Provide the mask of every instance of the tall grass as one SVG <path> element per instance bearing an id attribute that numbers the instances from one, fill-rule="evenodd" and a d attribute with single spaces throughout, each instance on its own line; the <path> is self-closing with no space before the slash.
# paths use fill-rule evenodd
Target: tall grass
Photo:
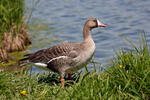
<path id="1" fill-rule="evenodd" d="M 8 100 L 13 98 L 16 99 L 24 99 L 28 100 L 28 99 L 32 100 L 36 99 L 45 100 L 51 99 L 66 100 L 74 99 L 72 100 L 81 100 L 85 99 L 92 100 L 109 100 L 138 100 L 142 99 L 146 100 L 150 99 L 150 61 L 149 54 L 150 52 L 148 47 L 146 43 L 146 40 L 145 35 L 142 34 L 140 39 L 139 37 L 140 44 L 139 48 L 132 43 L 132 42 L 127 39 L 126 39 L 134 48 L 128 51 L 122 50 L 116 53 L 115 57 L 113 59 L 111 66 L 107 66 L 106 70 L 102 72 L 97 73 L 95 70 L 91 71 L 90 73 L 86 71 L 76 76 L 75 74 L 75 80 L 72 85 L 68 82 L 66 82 L 66 86 L 64 89 L 61 87 L 61 83 L 59 80 L 60 77 L 56 74 L 49 73 L 44 75 L 40 74 L 39 74 L 35 76 L 34 74 L 30 75 L 26 71 L 14 72 L 1 72 L 0 75 L 0 99 L 8 99 Z M 27 92 L 24 94 L 19 93 L 22 91 L 24 90 Z M 93 66 L 95 66 L 94 63 Z"/>
<path id="2" fill-rule="evenodd" d="M 118 88 L 118 93 L 123 97 L 127 97 L 127 96 L 135 99 L 136 98 L 141 99 L 145 98 L 144 99 L 149 97 L 150 100 L 150 82 L 149 84 L 150 78 L 150 56 L 149 58 L 150 51 L 148 46 L 146 42 L 145 32 L 144 34 L 141 34 L 141 38 L 139 38 L 139 42 L 140 46 L 138 47 L 135 45 L 130 41 L 126 38 L 125 39 L 135 48 L 132 50 L 127 51 L 121 50 L 118 54 L 117 52 L 116 56 L 113 61 L 113 66 L 109 69 L 107 71 L 108 74 L 111 75 L 111 80 L 113 81 L 111 85 L 117 86 Z M 124 66 L 124 68 L 120 67 L 123 66 Z"/>
<path id="3" fill-rule="evenodd" d="M 24 8 L 24 0 L 0 0 L 0 34 L 4 33 L 5 32 L 9 32 L 13 25 L 17 25 L 17 29 L 19 29 L 22 23 L 23 12 Z"/>

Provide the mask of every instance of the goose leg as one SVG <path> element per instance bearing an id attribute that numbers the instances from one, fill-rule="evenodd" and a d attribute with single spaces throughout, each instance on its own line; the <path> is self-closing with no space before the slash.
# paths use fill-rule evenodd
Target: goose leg
<path id="1" fill-rule="evenodd" d="M 70 73 L 68 73 L 68 80 L 70 80 L 69 83 L 70 85 L 73 84 L 72 78 L 72 74 Z"/>
<path id="2" fill-rule="evenodd" d="M 65 86 L 65 78 L 64 80 L 65 73 L 61 72 L 63 73 L 59 73 L 61 78 L 62 79 L 60 79 L 62 84 L 62 88 L 66 87 Z"/>
<path id="3" fill-rule="evenodd" d="M 68 73 L 68 79 L 71 80 L 72 80 L 72 74 L 70 73 Z"/>
<path id="4" fill-rule="evenodd" d="M 64 88 L 65 83 L 65 79 L 63 78 L 61 78 L 62 88 Z"/>

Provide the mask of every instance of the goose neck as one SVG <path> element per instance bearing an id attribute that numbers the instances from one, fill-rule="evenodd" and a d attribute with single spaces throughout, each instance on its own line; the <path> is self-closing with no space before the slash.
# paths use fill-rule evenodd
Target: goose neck
<path id="1" fill-rule="evenodd" d="M 92 39 L 91 33 L 91 29 L 85 26 L 83 29 L 83 35 L 84 41 L 86 41 L 90 39 Z"/>

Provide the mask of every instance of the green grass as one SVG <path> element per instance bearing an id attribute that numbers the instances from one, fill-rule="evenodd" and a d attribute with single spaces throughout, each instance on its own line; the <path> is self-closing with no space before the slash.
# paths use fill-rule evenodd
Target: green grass
<path id="1" fill-rule="evenodd" d="M 24 5 L 24 0 L 0 0 L 0 34 L 3 34 L 5 32 L 10 32 L 12 27 L 12 26 L 16 25 L 17 26 L 17 30 L 19 30 L 21 26 L 22 22 L 23 15 Z"/>
<path id="2" fill-rule="evenodd" d="M 146 43 L 145 34 L 142 34 L 140 39 L 139 37 L 140 45 L 139 47 L 136 47 L 133 43 L 126 39 L 126 40 L 135 48 L 127 51 L 121 50 L 117 52 L 112 61 L 112 64 L 109 66 L 105 66 L 107 67 L 103 72 L 99 71 L 100 72 L 95 72 L 94 70 L 89 73 L 86 71 L 78 75 L 74 75 L 74 80 L 72 86 L 67 80 L 66 84 L 67 86 L 63 89 L 59 80 L 59 75 L 50 73 L 44 74 L 46 75 L 40 74 L 39 74 L 35 76 L 34 74 L 30 75 L 27 71 L 5 72 L 0 72 L 0 99 L 3 99 L 12 100 L 12 98 L 15 100 L 20 100 L 18 99 L 27 100 L 64 100 L 73 100 L 82 100 L 86 99 L 91 100 L 126 100 L 133 100 L 150 99 L 150 66 L 149 49 Z M 26 95 L 21 95 L 20 92 L 24 90 L 27 92 Z M 122 68 L 120 68 L 120 65 L 125 66 Z M 98 67 L 100 66 L 95 65 Z M 95 66 L 94 63 L 93 66 Z"/>

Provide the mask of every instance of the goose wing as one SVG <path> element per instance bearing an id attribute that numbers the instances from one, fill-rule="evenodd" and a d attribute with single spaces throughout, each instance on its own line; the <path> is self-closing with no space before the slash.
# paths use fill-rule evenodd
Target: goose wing
<path id="1" fill-rule="evenodd" d="M 80 43 L 72 42 L 64 42 L 64 43 L 56 45 L 47 49 L 40 50 L 34 53 L 29 54 L 25 55 L 27 57 L 23 59 L 20 60 L 22 61 L 26 61 L 36 63 L 42 63 L 46 64 L 56 59 L 68 57 L 74 58 L 78 56 L 81 48 L 80 45 Z"/>

